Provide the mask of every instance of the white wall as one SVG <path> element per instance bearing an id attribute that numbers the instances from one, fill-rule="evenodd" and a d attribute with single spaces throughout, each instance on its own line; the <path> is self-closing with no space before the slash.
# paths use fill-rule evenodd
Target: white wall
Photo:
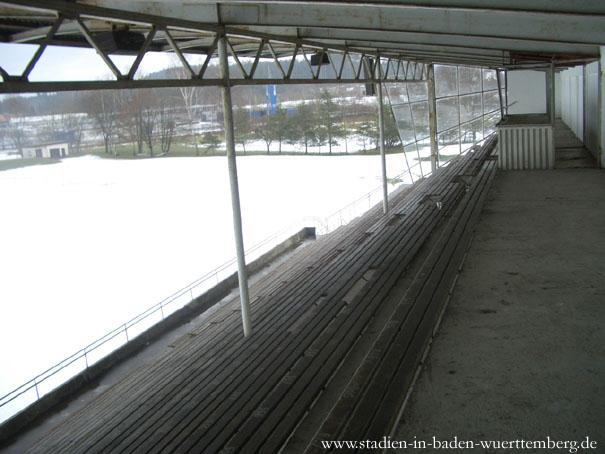
<path id="1" fill-rule="evenodd" d="M 519 71 L 508 71 L 507 75 L 508 105 L 508 114 L 547 113 L 546 98 L 546 73 L 543 71 L 535 71 L 521 70 Z"/>
<path id="2" fill-rule="evenodd" d="M 600 109 L 599 100 L 600 94 L 599 79 L 600 63 L 597 61 L 585 66 L 585 74 L 584 81 L 585 83 L 584 116 L 585 121 L 584 126 L 585 139 L 584 141 L 586 148 L 599 160 L 600 125 Z"/>
<path id="3" fill-rule="evenodd" d="M 583 66 L 578 66 L 561 72 L 561 117 L 566 124 L 570 127 L 575 134 L 580 140 L 584 141 L 584 105 L 583 92 L 584 86 L 583 82 L 584 76 Z"/>
<path id="4" fill-rule="evenodd" d="M 23 158 L 32 158 L 36 157 L 35 148 L 28 148 L 24 147 L 22 150 L 23 156 Z"/>
<path id="5" fill-rule="evenodd" d="M 51 149 L 59 149 L 61 154 L 64 149 L 66 157 L 69 154 L 69 143 L 57 143 L 59 144 L 45 145 L 39 145 L 32 147 L 23 147 L 23 158 L 36 158 L 36 149 L 41 150 L 42 158 L 51 158 Z"/>

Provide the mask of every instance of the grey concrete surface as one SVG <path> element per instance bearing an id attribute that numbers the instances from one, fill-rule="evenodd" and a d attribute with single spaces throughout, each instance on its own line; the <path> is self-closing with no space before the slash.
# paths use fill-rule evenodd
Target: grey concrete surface
<path id="1" fill-rule="evenodd" d="M 463 269 L 430 352 L 392 440 L 420 441 L 445 440 L 539 440 L 581 441 L 587 438 L 597 442 L 597 450 L 577 452 L 605 452 L 605 172 L 597 169 L 499 172 L 490 193 Z M 442 452 L 571 452 L 567 449 L 473 449 L 453 449 Z M 391 452 L 440 452 L 429 445 L 423 449 L 399 449 Z"/>
<path id="2" fill-rule="evenodd" d="M 583 148 L 568 148 L 556 149 L 555 169 L 572 168 L 596 168 L 597 164 L 595 159 L 586 148 L 582 147 Z"/>
<path id="3" fill-rule="evenodd" d="M 561 120 L 557 120 L 555 124 L 554 136 L 555 136 L 555 169 L 578 168 L 598 168 L 596 158 L 585 148 L 583 143 L 577 138 L 572 130 Z"/>

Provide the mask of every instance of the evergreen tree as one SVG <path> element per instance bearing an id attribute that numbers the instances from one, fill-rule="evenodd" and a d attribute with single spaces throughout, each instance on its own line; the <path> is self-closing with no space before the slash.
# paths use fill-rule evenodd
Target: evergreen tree
<path id="1" fill-rule="evenodd" d="M 206 146 L 204 153 L 207 154 L 210 150 L 215 151 L 222 142 L 222 140 L 217 133 L 211 131 L 203 134 L 202 141 Z"/>
<path id="2" fill-rule="evenodd" d="M 385 148 L 393 148 L 401 143 L 398 128 L 391 109 L 387 104 L 383 109 L 384 119 L 384 138 Z M 358 132 L 362 137 L 364 145 L 364 152 L 366 149 L 366 139 L 373 145 L 373 148 L 378 149 L 380 148 L 380 138 L 379 121 L 376 108 L 376 119 L 370 122 L 365 122 L 360 125 Z"/>
<path id="3" fill-rule="evenodd" d="M 379 137 L 379 132 L 375 121 L 368 121 L 361 123 L 357 131 L 360 136 L 361 136 L 363 144 L 363 152 L 367 151 L 366 145 L 368 141 L 375 149 L 378 145 Z"/>
<path id="4" fill-rule="evenodd" d="M 275 135 L 272 124 L 273 120 L 270 119 L 270 116 L 265 116 L 258 120 L 256 124 L 254 133 L 257 138 L 262 140 L 265 142 L 267 150 L 267 154 L 270 154 L 270 144 L 274 141 Z"/>
<path id="5" fill-rule="evenodd" d="M 251 125 L 249 112 L 245 109 L 241 107 L 235 109 L 233 114 L 234 124 L 234 128 L 235 142 L 242 145 L 243 151 L 246 155 L 246 150 L 245 146 L 250 137 L 251 131 Z"/>
<path id="6" fill-rule="evenodd" d="M 318 138 L 321 138 L 319 145 L 320 147 L 323 143 L 327 143 L 329 147 L 329 153 L 332 154 L 332 146 L 337 144 L 336 138 L 341 135 L 341 128 L 338 122 L 338 114 L 339 106 L 334 102 L 330 93 L 327 89 L 323 89 L 321 94 L 318 108 L 319 126 L 320 126 Z"/>
<path id="7" fill-rule="evenodd" d="M 307 154 L 309 145 L 313 145 L 316 140 L 315 138 L 317 134 L 317 122 L 315 113 L 312 105 L 302 103 L 297 106 L 297 112 L 292 117 L 292 123 L 294 127 L 292 128 L 290 136 L 291 143 L 303 143 L 305 148 L 305 154 Z"/>
<path id="8" fill-rule="evenodd" d="M 397 124 L 391 108 L 388 104 L 384 106 L 384 135 L 385 147 L 392 148 L 401 144 L 401 141 Z"/>
<path id="9" fill-rule="evenodd" d="M 292 125 L 288 120 L 288 115 L 287 110 L 280 106 L 278 106 L 275 114 L 269 116 L 269 123 L 268 125 L 271 132 L 274 140 L 278 141 L 279 145 L 279 155 L 282 151 L 282 142 L 286 140 L 289 135 L 291 135 L 290 129 Z"/>

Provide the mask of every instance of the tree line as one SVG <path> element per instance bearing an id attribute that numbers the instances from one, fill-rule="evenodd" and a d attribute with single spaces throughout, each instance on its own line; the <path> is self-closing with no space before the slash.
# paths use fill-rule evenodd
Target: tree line
<path id="1" fill-rule="evenodd" d="M 349 153 L 349 143 L 353 137 L 363 142 L 363 151 L 379 147 L 379 132 L 376 105 L 342 101 L 333 97 L 329 90 L 323 89 L 317 99 L 298 103 L 289 108 L 278 104 L 275 113 L 257 118 L 252 118 L 249 111 L 244 107 L 239 107 L 234 110 L 234 126 L 236 142 L 246 154 L 246 144 L 252 141 L 263 141 L 268 155 L 273 151 L 282 154 L 282 144 L 294 145 L 308 154 L 311 147 L 326 147 L 329 154 L 333 153 L 333 147 L 340 144 L 344 147 L 345 153 Z M 401 143 L 394 118 L 390 109 L 385 109 L 385 146 L 391 148 Z"/>
<path id="2" fill-rule="evenodd" d="M 101 140 L 105 154 L 118 155 L 128 148 L 133 156 L 162 156 L 169 153 L 177 137 L 182 146 L 187 146 L 199 156 L 219 147 L 223 140 L 222 121 L 216 121 L 211 131 L 204 132 L 200 126 L 200 106 L 209 106 L 220 112 L 220 92 L 214 87 L 183 87 L 166 89 L 106 90 L 75 93 L 60 97 L 42 94 L 40 106 L 25 97 L 11 97 L 2 101 L 0 110 L 10 118 L 10 123 L 2 128 L 3 141 L 7 141 L 20 152 L 28 138 L 35 136 L 37 141 L 69 140 L 73 152 L 81 152 L 84 135 L 91 134 Z M 305 86 L 297 100 L 278 106 L 274 114 L 262 115 L 257 106 L 264 102 L 263 87 L 238 87 L 234 92 L 234 126 L 237 145 L 244 153 L 248 152 L 250 142 L 263 141 L 266 152 L 282 153 L 283 144 L 293 145 L 308 154 L 311 147 L 325 148 L 330 155 L 337 144 L 342 145 L 345 152 L 349 153 L 352 137 L 362 142 L 364 151 L 378 147 L 379 138 L 376 99 L 363 98 L 357 87 L 353 96 L 348 96 L 353 88 L 341 87 L 318 88 Z M 385 119 L 385 141 L 387 148 L 400 144 L 396 124 L 387 103 Z M 54 101 L 58 102 L 50 115 L 40 115 L 31 108 L 48 110 Z"/>

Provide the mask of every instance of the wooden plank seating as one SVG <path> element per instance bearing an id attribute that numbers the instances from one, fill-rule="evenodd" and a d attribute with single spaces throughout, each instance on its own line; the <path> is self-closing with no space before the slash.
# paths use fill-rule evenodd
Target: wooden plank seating
<path id="1" fill-rule="evenodd" d="M 350 382 L 360 391 L 351 398 L 342 398 L 326 420 L 319 436 L 349 434 L 358 429 L 367 433 L 382 433 L 382 423 L 390 420 L 391 409 L 384 405 L 408 378 L 416 370 L 412 361 L 423 348 L 423 336 L 406 337 L 409 325 L 432 329 L 432 321 L 439 310 L 430 301 L 441 298 L 464 243 L 492 174 L 495 163 L 487 161 L 494 144 L 456 159 L 427 179 L 391 197 L 391 214 L 383 217 L 380 205 L 350 224 L 300 250 L 296 255 L 259 280 L 250 290 L 254 333 L 248 338 L 242 338 L 238 298 L 231 301 L 172 345 L 171 349 L 153 363 L 143 366 L 104 393 L 38 442 L 30 452 L 113 453 L 124 452 L 277 453 L 336 372 L 420 248 L 437 226 L 445 226 L 440 241 L 443 251 L 431 255 L 431 271 L 421 285 L 416 280 L 380 336 L 371 355 Z M 440 203 L 421 203 L 438 193 Z M 392 357 L 405 350 L 403 360 Z M 406 328 L 396 331 L 395 323 Z M 473 176 L 460 180 L 459 175 Z M 351 415 L 341 420 L 341 414 Z"/>
<path id="2" fill-rule="evenodd" d="M 461 181 L 472 186 L 442 230 L 439 237 L 407 292 L 403 296 L 366 357 L 348 384 L 347 388 L 323 423 L 314 440 L 305 452 L 310 454 L 329 451 L 320 443 L 324 440 L 379 440 L 390 434 L 409 387 L 422 359 L 425 349 L 433 334 L 433 329 L 451 289 L 481 210 L 482 205 L 496 172 L 494 160 L 488 159 L 483 167 L 475 166 L 472 173 Z M 352 449 L 344 452 L 356 452 Z"/>

